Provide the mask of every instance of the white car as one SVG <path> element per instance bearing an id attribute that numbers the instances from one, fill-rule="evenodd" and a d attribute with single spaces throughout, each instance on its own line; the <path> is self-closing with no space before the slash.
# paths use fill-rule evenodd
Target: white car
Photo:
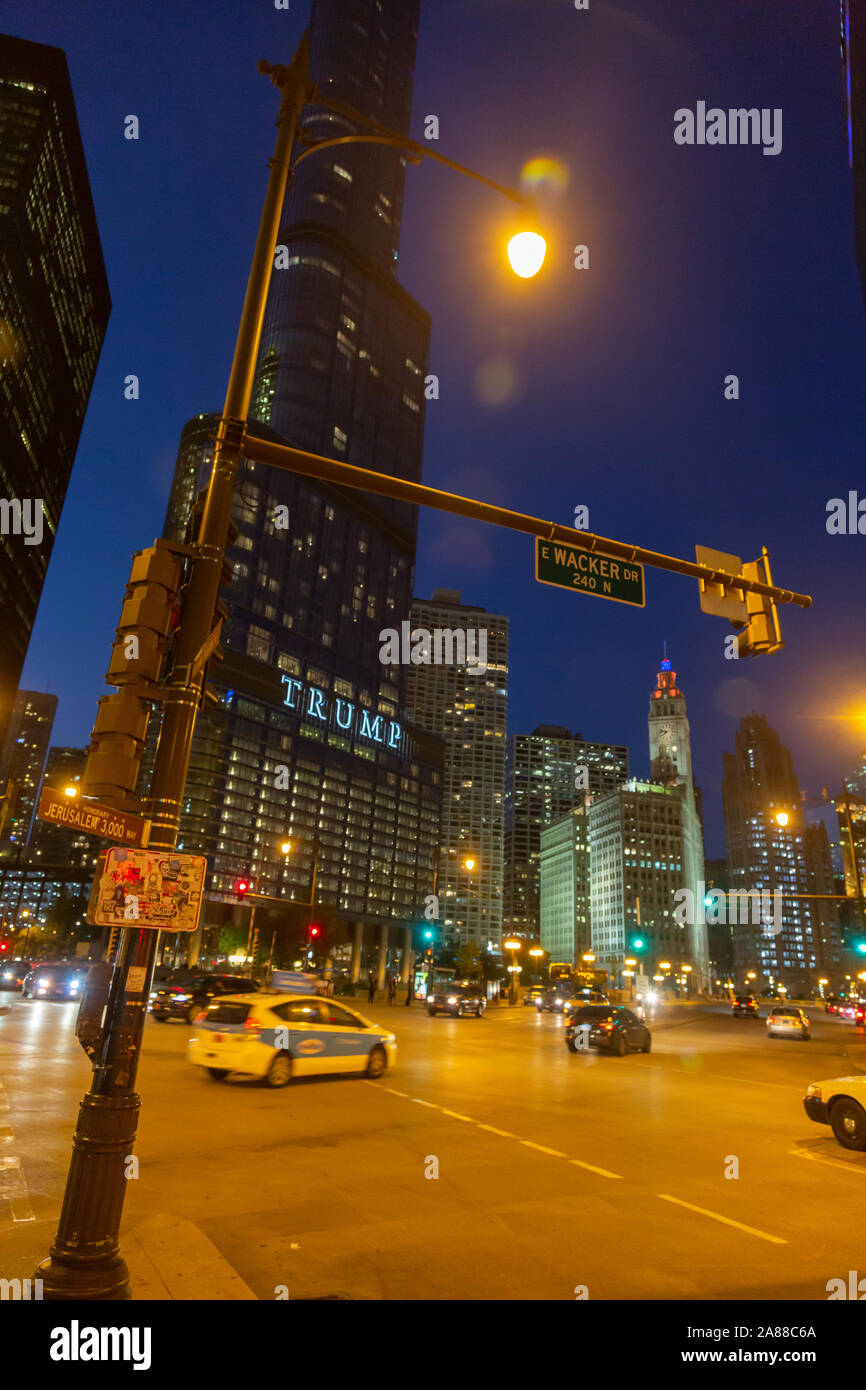
<path id="1" fill-rule="evenodd" d="M 793 1006 L 772 1007 L 768 1013 L 766 1024 L 768 1037 L 792 1037 L 810 1041 L 810 1019 L 803 1009 Z"/>
<path id="2" fill-rule="evenodd" d="M 188 1044 L 187 1061 L 207 1069 L 212 1078 L 223 1081 L 231 1072 L 264 1078 L 271 1087 L 285 1086 L 294 1076 L 359 1072 L 376 1079 L 396 1063 L 396 1036 L 342 1005 L 326 997 L 261 991 L 257 994 L 225 996 L 214 1002 L 196 1018 L 197 1033 Z"/>
<path id="3" fill-rule="evenodd" d="M 866 1074 L 847 1077 L 840 1077 L 809 1084 L 803 1102 L 807 1115 L 817 1123 L 830 1125 L 838 1143 L 849 1149 L 866 1151 Z"/>

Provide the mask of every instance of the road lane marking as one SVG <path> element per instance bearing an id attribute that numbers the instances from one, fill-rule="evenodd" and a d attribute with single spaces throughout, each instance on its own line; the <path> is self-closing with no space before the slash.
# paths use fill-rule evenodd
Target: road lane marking
<path id="1" fill-rule="evenodd" d="M 421 1099 L 417 1098 L 411 1098 L 412 1102 L 419 1104 L 428 1108 L 439 1109 L 439 1106 Z"/>
<path id="2" fill-rule="evenodd" d="M 468 1123 L 476 1123 L 472 1118 L 444 1108 L 442 1106 L 442 1113 L 446 1115 Z"/>
<path id="3" fill-rule="evenodd" d="M 567 1154 L 549 1147 L 541 1145 L 529 1140 L 519 1140 L 521 1144 L 552 1156 L 563 1158 L 567 1158 Z"/>
<path id="4" fill-rule="evenodd" d="M 572 1158 L 569 1162 L 574 1165 L 614 1180 L 624 1180 L 622 1176 L 600 1167 Z"/>
<path id="5" fill-rule="evenodd" d="M 786 1240 L 722 1215 L 684 1201 L 668 1194 L 656 1194 L 660 1199 L 676 1204 L 687 1209 L 775 1244 L 788 1244 Z"/>
<path id="6" fill-rule="evenodd" d="M 404 1093 L 394 1088 L 386 1087 L 385 1089 L 390 1093 L 399 1096 L 403 1098 L 408 1098 L 408 1093 Z"/>
<path id="7" fill-rule="evenodd" d="M 515 1138 L 518 1137 L 511 1132 L 502 1130 L 490 1125 L 478 1123 L 478 1128 L 502 1137 Z"/>
<path id="8" fill-rule="evenodd" d="M 840 1160 L 833 1160 L 816 1155 L 801 1149 L 796 1149 L 788 1151 L 790 1155 L 798 1156 L 830 1166 L 840 1168 L 847 1173 L 851 1173 L 862 1176 L 866 1173 L 866 1168 L 862 1167 L 858 1167 Z"/>

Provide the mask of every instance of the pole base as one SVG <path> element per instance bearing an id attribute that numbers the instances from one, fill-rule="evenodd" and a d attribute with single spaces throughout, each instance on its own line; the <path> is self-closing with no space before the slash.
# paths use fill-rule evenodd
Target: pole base
<path id="1" fill-rule="evenodd" d="M 130 1299 L 129 1272 L 125 1260 L 119 1255 L 91 1262 L 84 1260 L 67 1263 L 53 1253 L 37 1266 L 35 1277 L 42 1280 L 42 1297 L 44 1301 L 121 1301 Z"/>

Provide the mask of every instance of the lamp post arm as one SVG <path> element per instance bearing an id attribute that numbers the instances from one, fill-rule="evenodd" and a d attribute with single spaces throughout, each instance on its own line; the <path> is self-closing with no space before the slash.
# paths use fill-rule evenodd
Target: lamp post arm
<path id="1" fill-rule="evenodd" d="M 304 151 L 296 157 L 291 166 L 292 177 L 299 163 L 316 151 L 345 144 L 369 143 L 386 145 L 403 150 L 417 163 L 423 158 L 431 159 L 500 193 L 514 202 L 531 210 L 535 209 L 534 199 L 521 191 L 494 181 L 402 134 L 365 117 L 351 107 L 342 103 L 323 98 L 317 94 L 314 104 L 320 104 L 372 132 L 368 135 L 348 135 L 310 143 Z"/>

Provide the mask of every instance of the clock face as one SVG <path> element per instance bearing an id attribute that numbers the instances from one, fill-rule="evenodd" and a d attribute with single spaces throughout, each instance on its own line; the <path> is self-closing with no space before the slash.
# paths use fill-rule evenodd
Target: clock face
<path id="1" fill-rule="evenodd" d="M 672 728 L 668 725 L 660 725 L 657 730 L 658 736 L 660 742 L 670 742 L 672 738 Z"/>

